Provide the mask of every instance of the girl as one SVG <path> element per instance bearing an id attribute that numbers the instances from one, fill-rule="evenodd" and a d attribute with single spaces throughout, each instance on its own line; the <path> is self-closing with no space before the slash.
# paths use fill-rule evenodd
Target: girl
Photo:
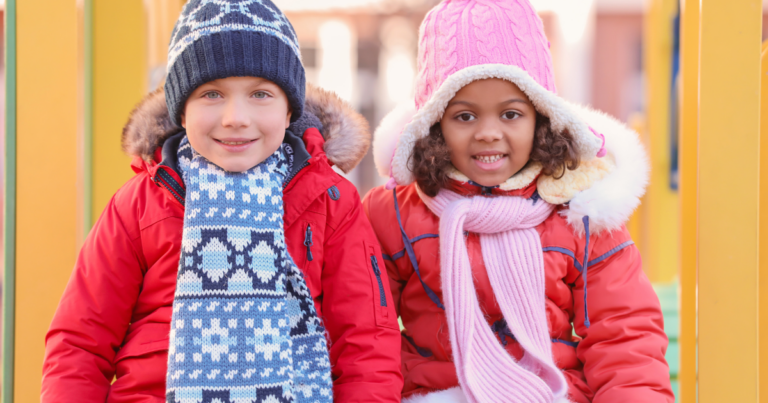
<path id="1" fill-rule="evenodd" d="M 374 150 L 379 172 L 391 178 L 387 186 L 373 189 L 363 202 L 382 247 L 397 311 L 403 322 L 402 364 L 405 402 L 673 402 L 665 354 L 667 343 L 658 299 L 642 270 L 640 256 L 624 224 L 636 206 L 647 182 L 648 168 L 645 153 L 635 134 L 609 117 L 568 103 L 556 95 L 550 54 L 540 21 L 527 0 L 445 0 L 428 14 L 421 28 L 415 109 L 401 108 L 383 122 L 376 135 Z"/>

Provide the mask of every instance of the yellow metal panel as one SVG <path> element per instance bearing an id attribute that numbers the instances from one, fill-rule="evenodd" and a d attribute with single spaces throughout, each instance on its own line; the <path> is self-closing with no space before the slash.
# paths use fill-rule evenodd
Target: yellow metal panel
<path id="1" fill-rule="evenodd" d="M 123 153 L 120 144 L 122 130 L 130 112 L 147 91 L 147 78 L 146 25 L 143 0 L 93 0 L 93 165 L 93 196 L 92 220 L 96 220 L 116 190 L 134 174 L 130 168 L 130 158 Z"/>
<path id="2" fill-rule="evenodd" d="M 760 403 L 768 403 L 768 40 L 763 44 L 761 68 L 761 115 L 760 138 L 760 206 L 759 249 L 761 253 L 759 257 L 760 298 L 759 313 L 759 339 L 760 351 L 759 364 Z"/>
<path id="3" fill-rule="evenodd" d="M 673 281 L 677 273 L 679 254 L 679 210 L 677 193 L 670 189 L 670 100 L 673 18 L 677 10 L 677 0 L 651 0 L 645 23 L 645 44 L 644 51 L 645 69 L 647 76 L 647 116 L 649 148 L 651 161 L 651 178 L 642 206 L 644 222 L 644 229 L 642 238 L 644 265 L 645 271 L 653 282 L 668 282 Z"/>
<path id="4" fill-rule="evenodd" d="M 698 241 L 697 212 L 698 159 L 699 45 L 699 0 L 686 0 L 682 3 L 681 40 L 681 95 L 679 155 L 681 240 L 680 263 L 680 335 L 678 340 L 680 345 L 679 400 L 684 403 L 695 403 L 697 382 L 696 352 L 697 334 L 696 321 L 697 251 Z"/>
<path id="5" fill-rule="evenodd" d="M 645 248 L 643 241 L 643 230 L 644 226 L 643 223 L 644 219 L 642 215 L 645 209 L 641 206 L 634 211 L 626 225 L 629 232 L 637 248 L 642 252 Z M 646 132 L 646 127 L 645 116 L 641 113 L 638 112 L 631 115 L 628 121 L 629 126 L 637 133 L 641 134 Z"/>
<path id="6" fill-rule="evenodd" d="M 762 5 L 761 0 L 701 0 L 699 162 L 699 395 L 700 402 L 754 402 L 758 400 L 758 237 L 760 98 L 760 65 Z"/>
<path id="7" fill-rule="evenodd" d="M 44 352 L 44 337 L 75 260 L 76 237 L 77 113 L 77 13 L 75 1 L 40 0 L 33 2 L 17 2 L 17 123 L 17 175 L 16 288 L 15 359 L 14 372 L 15 402 L 39 402 L 42 363 Z"/>

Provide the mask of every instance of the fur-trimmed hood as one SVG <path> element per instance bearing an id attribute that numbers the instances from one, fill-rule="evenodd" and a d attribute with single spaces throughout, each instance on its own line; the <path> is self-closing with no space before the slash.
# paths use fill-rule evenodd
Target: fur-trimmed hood
<path id="1" fill-rule="evenodd" d="M 304 114 L 311 114 L 318 118 L 323 127 L 321 131 L 325 140 L 324 151 L 331 162 L 345 172 L 351 171 L 367 153 L 371 140 L 369 125 L 366 119 L 335 94 L 312 85 L 307 84 Z M 182 130 L 174 124 L 168 113 L 163 87 L 147 95 L 135 108 L 122 132 L 122 146 L 124 151 L 131 156 L 137 156 L 148 162 L 154 159 L 155 152 L 168 138 Z M 301 137 L 303 133 L 295 133 Z"/>
<path id="2" fill-rule="evenodd" d="M 650 168 L 646 151 L 639 138 L 638 134 L 619 121 L 605 114 L 586 107 L 576 105 L 563 100 L 570 113 L 586 126 L 603 135 L 605 139 L 604 147 L 607 153 L 604 157 L 582 161 L 578 169 L 574 171 L 566 171 L 563 177 L 559 179 L 541 175 L 537 183 L 538 191 L 542 198 L 551 203 L 569 205 L 561 213 L 577 233 L 584 233 L 583 217 L 589 216 L 591 233 L 614 230 L 626 222 L 639 204 L 648 182 Z M 396 149 L 403 145 L 401 134 L 417 112 L 412 102 L 398 107 L 385 118 L 375 132 L 373 153 L 378 172 L 383 178 L 389 178 Z"/>

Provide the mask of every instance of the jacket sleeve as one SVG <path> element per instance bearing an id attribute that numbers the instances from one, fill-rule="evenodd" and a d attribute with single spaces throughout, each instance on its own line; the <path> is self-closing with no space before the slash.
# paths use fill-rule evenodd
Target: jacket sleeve
<path id="1" fill-rule="evenodd" d="M 354 204 L 350 211 L 344 213 L 344 218 L 326 239 L 324 247 L 325 262 L 322 272 L 323 294 L 322 307 L 324 320 L 331 340 L 330 353 L 334 383 L 334 402 L 400 402 L 403 379 L 400 372 L 400 334 L 386 272 L 378 243 L 364 212 L 357 193 L 350 185 L 349 193 L 353 194 Z"/>
<path id="2" fill-rule="evenodd" d="M 41 402 L 105 402 L 115 373 L 114 358 L 122 343 L 139 293 L 143 278 L 142 261 L 138 236 L 132 237 L 118 213 L 114 197 L 86 239 L 46 336 L 41 398 Z"/>
<path id="3" fill-rule="evenodd" d="M 584 338 L 577 347 L 577 354 L 580 361 L 584 363 L 584 374 L 588 384 L 594 393 L 593 403 L 616 402 L 673 402 L 668 366 L 664 357 L 668 342 L 663 326 L 663 318 L 658 298 L 642 269 L 641 258 L 636 247 L 631 244 L 624 247 L 620 245 L 599 256 L 588 257 L 595 264 L 588 264 L 586 272 L 577 277 L 573 291 L 576 333 Z M 615 242 L 611 234 L 591 237 L 597 250 L 600 242 Z M 585 325 L 588 316 L 589 326 Z"/>

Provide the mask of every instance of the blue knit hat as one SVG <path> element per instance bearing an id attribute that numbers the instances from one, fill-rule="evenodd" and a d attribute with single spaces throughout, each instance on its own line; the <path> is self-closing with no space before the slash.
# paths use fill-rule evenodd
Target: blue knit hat
<path id="1" fill-rule="evenodd" d="M 265 78 L 279 85 L 287 96 L 292 112 L 291 120 L 296 121 L 302 114 L 305 95 L 305 72 L 301 62 L 299 45 L 294 29 L 283 13 L 269 0 L 190 0 L 184 7 L 172 33 L 168 53 L 167 76 L 165 87 L 166 101 L 170 116 L 179 125 L 186 100 L 193 91 L 202 84 L 218 79 L 235 76 L 249 76 Z"/>

